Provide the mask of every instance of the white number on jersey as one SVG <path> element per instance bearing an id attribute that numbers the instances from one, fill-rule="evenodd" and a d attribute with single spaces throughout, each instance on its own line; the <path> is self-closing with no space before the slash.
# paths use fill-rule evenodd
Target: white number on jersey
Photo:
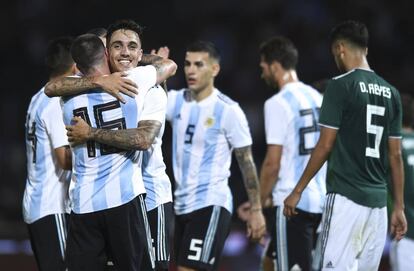
<path id="1" fill-rule="evenodd" d="M 385 107 L 373 105 L 367 105 L 366 121 L 367 133 L 370 134 L 374 134 L 375 136 L 375 141 L 374 148 L 366 147 L 365 155 L 368 157 L 379 158 L 380 158 L 380 153 L 379 148 L 384 128 L 382 126 L 374 125 L 371 123 L 372 119 L 372 115 L 384 116 L 385 112 Z"/>
<path id="2" fill-rule="evenodd" d="M 193 255 L 188 255 L 188 259 L 191 260 L 195 261 L 199 261 L 201 257 L 202 248 L 203 240 L 199 239 L 192 239 L 191 241 L 189 250 L 196 253 Z"/>

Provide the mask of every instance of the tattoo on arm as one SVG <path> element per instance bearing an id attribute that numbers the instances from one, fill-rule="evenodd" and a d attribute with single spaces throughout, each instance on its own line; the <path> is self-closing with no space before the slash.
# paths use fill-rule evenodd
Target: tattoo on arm
<path id="1" fill-rule="evenodd" d="M 95 128 L 91 128 L 91 139 L 101 143 L 116 147 L 121 149 L 128 150 L 145 150 L 149 148 L 153 142 L 156 136 L 159 132 L 162 124 L 158 121 L 152 120 L 146 120 L 138 122 L 138 128 L 118 130 L 100 129 Z"/>
<path id="2" fill-rule="evenodd" d="M 256 167 L 254 163 L 251 150 L 251 145 L 246 147 L 238 148 L 235 149 L 235 153 L 240 169 L 242 173 L 245 186 L 249 199 L 250 203 L 254 206 L 260 206 L 260 188 L 257 174 Z"/>
<path id="3" fill-rule="evenodd" d="M 158 63 L 156 62 L 160 62 L 164 59 L 163 58 L 157 55 L 147 54 L 143 54 L 141 59 L 140 64 L 145 65 L 150 65 Z"/>
<path id="4" fill-rule="evenodd" d="M 63 96 L 74 95 L 93 88 L 98 87 L 94 82 L 93 77 L 84 77 L 80 78 L 66 77 L 65 78 L 61 78 L 50 82 L 46 85 L 45 90 L 46 95 L 51 97 L 56 96 Z"/>

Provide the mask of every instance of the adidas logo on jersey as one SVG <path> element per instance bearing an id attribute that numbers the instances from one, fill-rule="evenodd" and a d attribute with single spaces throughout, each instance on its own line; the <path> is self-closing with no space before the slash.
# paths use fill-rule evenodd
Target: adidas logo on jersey
<path id="1" fill-rule="evenodd" d="M 330 260 L 326 265 L 326 268 L 334 268 L 333 264 Z"/>

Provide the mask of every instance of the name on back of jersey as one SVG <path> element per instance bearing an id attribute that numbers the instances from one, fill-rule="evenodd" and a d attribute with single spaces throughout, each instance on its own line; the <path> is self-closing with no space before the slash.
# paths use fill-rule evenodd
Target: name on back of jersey
<path id="1" fill-rule="evenodd" d="M 382 96 L 389 99 L 391 98 L 391 90 L 389 87 L 383 86 L 373 83 L 366 84 L 365 82 L 359 82 L 360 89 L 362 93 L 374 94 L 375 95 Z"/>

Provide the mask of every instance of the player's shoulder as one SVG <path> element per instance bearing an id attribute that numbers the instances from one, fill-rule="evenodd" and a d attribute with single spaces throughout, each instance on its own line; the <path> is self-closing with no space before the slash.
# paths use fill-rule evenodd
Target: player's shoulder
<path id="1" fill-rule="evenodd" d="M 170 89 L 168 92 L 168 99 L 183 98 L 183 100 L 187 102 L 191 102 L 191 92 L 190 90 L 186 88 L 181 88 L 183 89 L 177 89 L 179 90 L 174 89 Z"/>
<path id="2" fill-rule="evenodd" d="M 239 104 L 228 96 L 221 92 L 220 90 L 216 89 L 215 90 L 216 96 L 218 101 L 222 103 L 226 106 L 233 107 L 233 106 L 238 107 L 239 105 Z"/>

